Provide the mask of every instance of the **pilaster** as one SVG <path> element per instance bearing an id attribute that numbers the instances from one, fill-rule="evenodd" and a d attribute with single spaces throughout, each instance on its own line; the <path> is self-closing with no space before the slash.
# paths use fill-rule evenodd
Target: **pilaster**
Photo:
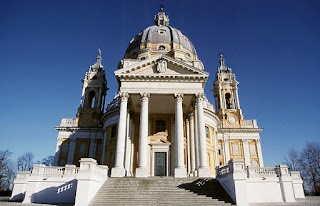
<path id="1" fill-rule="evenodd" d="M 68 151 L 67 164 L 73 164 L 74 155 L 75 151 L 76 141 L 76 137 L 75 139 L 71 138 L 70 137 L 69 149 Z"/>

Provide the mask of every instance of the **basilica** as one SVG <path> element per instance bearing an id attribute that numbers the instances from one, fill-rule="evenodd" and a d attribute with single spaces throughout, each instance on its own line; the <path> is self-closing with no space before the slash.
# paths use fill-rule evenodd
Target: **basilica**
<path id="1" fill-rule="evenodd" d="M 62 119 L 61 125 L 57 127 L 58 134 L 55 158 L 55 164 L 62 166 L 69 164 L 79 165 L 80 157 L 90 157 L 95 159 L 101 164 L 105 164 L 111 169 L 110 176 L 114 177 L 133 176 L 138 177 L 161 176 L 188 177 L 187 176 L 216 177 L 216 167 L 224 165 L 232 158 L 243 159 L 246 166 L 254 166 L 263 167 L 263 161 L 259 134 L 262 130 L 257 125 L 256 120 L 245 120 L 241 110 L 238 89 L 238 83 L 235 75 L 230 68 L 226 66 L 224 56 L 220 55 L 220 66 L 216 71 L 212 94 L 204 94 L 204 89 L 209 75 L 197 54 L 194 46 L 188 38 L 179 30 L 169 25 L 169 19 L 162 7 L 154 19 L 154 25 L 148 27 L 131 40 L 118 69 L 114 73 L 119 83 L 119 92 L 105 108 L 104 104 L 107 93 L 107 78 L 102 63 L 101 51 L 100 50 L 95 64 L 90 67 L 83 80 L 83 85 L 81 101 L 76 117 L 71 119 Z M 206 95 L 214 95 L 215 101 L 215 107 L 207 100 Z"/>
<path id="2" fill-rule="evenodd" d="M 181 31 L 169 25 L 169 19 L 162 6 L 154 18 L 154 25 L 148 27 L 131 39 L 123 58 L 114 73 L 118 83 L 118 92 L 110 103 L 105 104 L 108 89 L 107 80 L 112 77 L 107 76 L 102 61 L 102 53 L 100 48 L 96 61 L 85 73 L 79 107 L 75 118 L 63 118 L 60 125 L 55 127 L 58 133 L 54 162 L 55 166 L 50 167 L 42 164 L 34 164 L 31 172 L 18 172 L 14 185 L 11 200 L 27 203 L 71 204 L 80 205 L 156 205 L 160 202 L 166 205 L 216 205 L 220 200 L 222 205 L 235 203 L 239 206 L 247 206 L 251 203 L 264 202 L 295 202 L 297 198 L 304 198 L 303 183 L 299 172 L 290 171 L 287 165 L 278 165 L 274 167 L 264 167 L 260 137 L 262 129 L 258 127 L 256 120 L 246 120 L 242 113 L 238 88 L 239 83 L 231 68 L 226 65 L 225 59 L 221 53 L 213 84 L 208 86 L 212 88 L 213 93 L 205 94 L 204 89 L 209 76 L 192 43 Z M 214 95 L 214 104 L 210 103 L 206 96 Z"/>

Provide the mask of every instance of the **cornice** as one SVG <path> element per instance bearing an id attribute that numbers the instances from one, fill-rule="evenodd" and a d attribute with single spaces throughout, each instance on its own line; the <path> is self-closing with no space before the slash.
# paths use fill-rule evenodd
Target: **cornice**
<path id="1" fill-rule="evenodd" d="M 53 127 L 58 131 L 66 131 L 70 132 L 83 131 L 100 131 L 98 130 L 102 131 L 103 128 L 101 127 L 88 128 L 76 127 L 65 127 L 55 126 L 57 127 Z"/>
<path id="2" fill-rule="evenodd" d="M 223 134 L 224 133 L 259 133 L 264 130 L 262 129 L 264 128 L 220 128 L 219 127 L 218 132 Z"/>

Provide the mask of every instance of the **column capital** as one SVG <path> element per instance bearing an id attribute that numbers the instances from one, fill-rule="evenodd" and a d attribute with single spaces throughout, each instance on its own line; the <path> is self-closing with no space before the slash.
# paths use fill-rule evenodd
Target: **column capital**
<path id="1" fill-rule="evenodd" d="M 123 101 L 128 101 L 129 96 L 128 92 L 119 92 L 119 95 L 121 99 L 121 103 Z"/>
<path id="2" fill-rule="evenodd" d="M 261 139 L 256 139 L 257 144 L 258 143 L 261 143 Z"/>
<path id="3" fill-rule="evenodd" d="M 145 93 L 147 92 L 144 93 L 140 93 L 141 101 L 148 101 L 148 100 L 150 97 L 150 93 Z"/>
<path id="4" fill-rule="evenodd" d="M 183 100 L 183 96 L 185 96 L 181 93 L 174 93 L 175 100 L 178 101 L 182 101 Z"/>
<path id="5" fill-rule="evenodd" d="M 243 139 L 242 142 L 244 143 L 248 143 L 248 140 L 247 139 Z"/>
<path id="6" fill-rule="evenodd" d="M 196 93 L 196 98 L 197 102 L 203 101 L 204 97 L 205 99 L 204 93 L 198 93 L 197 95 Z"/>
<path id="7" fill-rule="evenodd" d="M 194 113 L 189 113 L 188 116 L 191 120 L 192 119 L 194 118 Z"/>

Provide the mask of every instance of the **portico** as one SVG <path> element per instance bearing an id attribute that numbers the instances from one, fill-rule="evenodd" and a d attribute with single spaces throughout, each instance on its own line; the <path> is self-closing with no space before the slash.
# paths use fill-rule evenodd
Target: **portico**
<path id="1" fill-rule="evenodd" d="M 156 168 L 157 167 L 155 158 L 161 155 L 165 156 L 166 171 L 165 176 L 186 177 L 191 173 L 191 167 L 187 165 L 196 165 L 194 157 L 190 159 L 191 164 L 187 164 L 186 157 L 189 155 L 185 143 L 187 139 L 186 133 L 186 122 L 195 123 L 192 119 L 189 121 L 189 114 L 193 114 L 196 105 L 198 108 L 198 123 L 197 127 L 201 128 L 199 134 L 194 134 L 194 129 L 192 129 L 192 136 L 199 138 L 199 143 L 204 142 L 204 147 L 206 143 L 203 109 L 199 109 L 202 105 L 203 97 L 203 93 L 197 95 L 188 93 L 185 94 L 173 91 L 171 94 L 164 94 L 150 90 L 149 92 L 135 93 L 123 92 L 119 93 L 120 105 L 120 111 L 118 127 L 117 143 L 115 155 L 115 166 L 112 170 L 111 177 L 120 177 L 125 176 L 125 153 L 132 152 L 124 150 L 127 148 L 124 143 L 126 138 L 125 128 L 131 126 L 127 124 L 126 115 L 121 112 L 131 113 L 132 117 L 138 117 L 139 130 L 137 131 L 138 135 L 138 140 L 133 140 L 134 149 L 132 158 L 136 158 L 136 168 L 131 168 L 136 177 L 145 177 L 157 175 Z M 199 154 L 200 163 L 199 166 L 199 175 L 210 176 L 206 157 L 207 157 L 205 149 L 203 155 Z M 189 151 L 195 152 L 196 149 L 194 143 L 189 145 Z M 171 129 L 170 122 L 174 123 Z M 207 169 L 207 174 L 203 172 Z M 196 127 L 193 124 L 191 128 Z"/>

